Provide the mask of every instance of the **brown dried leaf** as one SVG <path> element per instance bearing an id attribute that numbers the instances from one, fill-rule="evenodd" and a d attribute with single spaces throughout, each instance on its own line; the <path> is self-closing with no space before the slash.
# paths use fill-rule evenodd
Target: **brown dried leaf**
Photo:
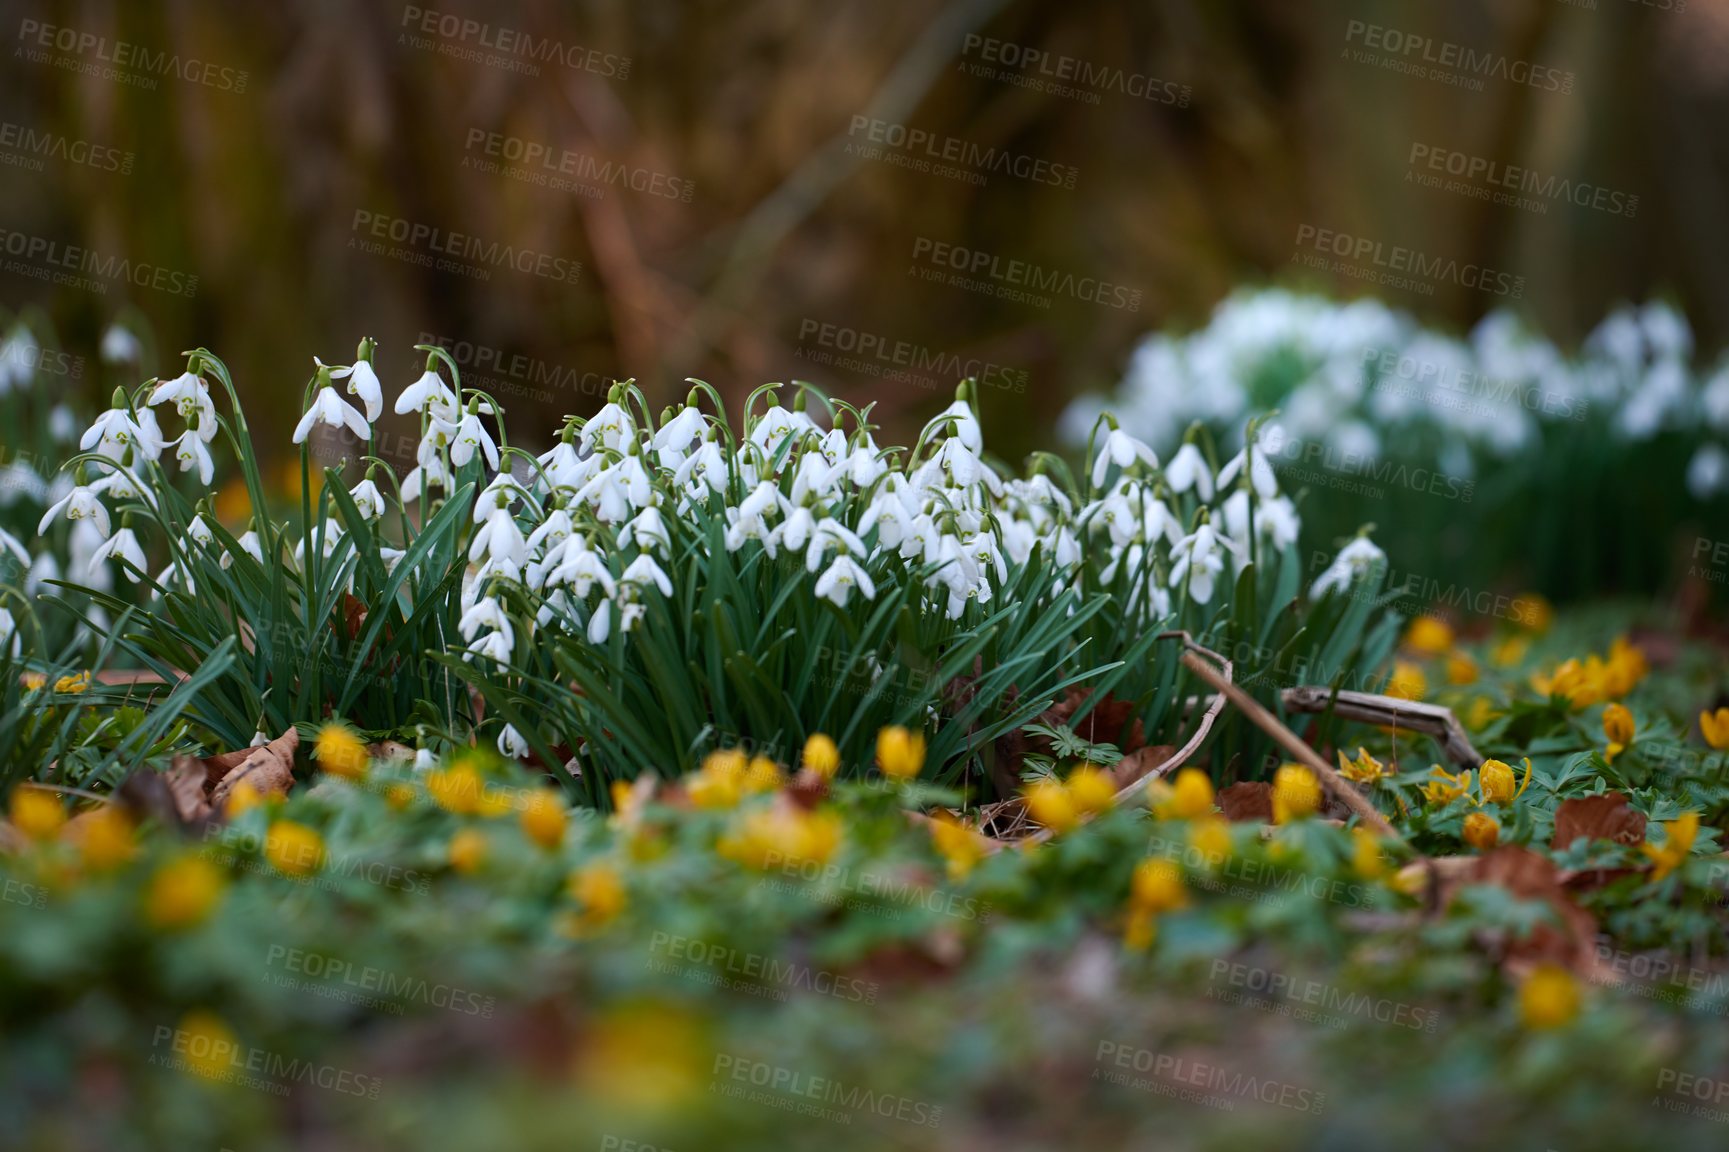
<path id="1" fill-rule="evenodd" d="M 1262 781 L 1242 781 L 1221 790 L 1217 793 L 1216 801 L 1227 819 L 1238 822 L 1270 823 L 1273 817 L 1270 784 Z"/>
<path id="2" fill-rule="evenodd" d="M 1626 845 L 1638 844 L 1644 842 L 1647 821 L 1644 815 L 1628 807 L 1628 796 L 1618 792 L 1610 792 L 1602 795 L 1568 799 L 1562 802 L 1556 813 L 1554 834 L 1550 846 L 1553 851 L 1568 848 L 1580 835 L 1590 839 L 1603 839 Z"/>
<path id="3" fill-rule="evenodd" d="M 226 773 L 215 786 L 210 800 L 216 809 L 224 808 L 229 795 L 240 781 L 247 780 L 262 795 L 285 794 L 292 785 L 294 756 L 299 744 L 298 731 L 291 726 L 282 736 L 266 745 L 256 748 L 239 764 Z"/>
<path id="4" fill-rule="evenodd" d="M 1112 769 L 1112 777 L 1119 791 L 1135 782 L 1166 763 L 1176 751 L 1173 745 L 1142 746 L 1126 755 Z M 1173 773 L 1165 773 L 1167 777 Z"/>
<path id="5" fill-rule="evenodd" d="M 207 775 L 204 763 L 196 757 L 176 756 L 162 778 L 169 791 L 175 817 L 179 824 L 195 823 L 208 818 L 211 812 L 211 805 L 206 795 Z"/>
<path id="6" fill-rule="evenodd" d="M 1520 845 L 1504 845 L 1476 858 L 1470 868 L 1462 871 L 1448 896 L 1449 904 L 1463 886 L 1471 884 L 1490 884 L 1502 887 L 1520 899 L 1545 901 L 1556 914 L 1560 925 L 1539 924 L 1527 937 L 1501 939 L 1503 963 L 1517 972 L 1543 962 L 1558 963 L 1589 979 L 1598 979 L 1596 948 L 1597 924 L 1593 916 L 1575 903 L 1562 884 L 1561 873 L 1552 860 Z"/>

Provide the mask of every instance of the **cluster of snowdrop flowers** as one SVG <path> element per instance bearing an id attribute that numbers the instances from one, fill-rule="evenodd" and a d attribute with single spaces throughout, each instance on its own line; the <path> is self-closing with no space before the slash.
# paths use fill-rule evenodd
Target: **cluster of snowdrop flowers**
<path id="1" fill-rule="evenodd" d="M 1639 442 L 1676 429 L 1698 438 L 1688 460 L 1687 487 L 1700 500 L 1729 489 L 1729 357 L 1709 374 L 1692 369 L 1693 337 L 1684 316 L 1663 302 L 1621 307 L 1604 319 L 1574 356 L 1566 355 L 1508 311 L 1492 312 L 1464 338 L 1436 332 L 1372 299 L 1341 303 L 1312 295 L 1269 289 L 1236 293 L 1220 304 L 1207 326 L 1187 335 L 1153 334 L 1136 350 L 1121 386 L 1108 403 L 1124 427 L 1160 451 L 1171 451 L 1195 422 L 1229 443 L 1253 415 L 1275 408 L 1287 444 L 1310 443 L 1364 459 L 1425 454 L 1450 474 L 1465 477 L 1540 447 L 1544 437 L 1585 421 L 1597 422 L 1623 441 Z M 1074 402 L 1060 429 L 1070 444 L 1082 443 L 1107 400 L 1091 396 Z"/>

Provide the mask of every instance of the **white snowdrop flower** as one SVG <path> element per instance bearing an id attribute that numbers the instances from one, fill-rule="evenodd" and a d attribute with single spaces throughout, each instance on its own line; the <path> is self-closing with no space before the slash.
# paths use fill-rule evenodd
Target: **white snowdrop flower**
<path id="1" fill-rule="evenodd" d="M 974 453 L 983 452 L 982 429 L 976 414 L 966 401 L 957 399 L 941 412 L 927 427 L 927 431 L 940 427 Z"/>
<path id="2" fill-rule="evenodd" d="M 23 588 L 27 596 L 35 596 L 49 589 L 51 581 L 56 581 L 62 579 L 62 572 L 59 562 L 53 554 L 45 551 L 34 558 L 30 563 L 23 579 Z"/>
<path id="3" fill-rule="evenodd" d="M 179 416 L 197 430 L 198 438 L 206 443 L 214 439 L 218 430 L 215 410 L 208 387 L 200 377 L 189 371 L 172 380 L 158 384 L 146 402 L 151 408 L 171 402 Z"/>
<path id="4" fill-rule="evenodd" d="M 802 504 L 811 496 L 827 498 L 833 493 L 840 469 L 835 465 L 829 463 L 819 451 L 802 455 L 795 471 L 790 500 L 795 504 Z"/>
<path id="5" fill-rule="evenodd" d="M 139 484 L 130 471 L 118 470 L 99 478 L 88 485 L 91 490 L 117 500 L 135 499 L 154 507 L 153 493 L 147 488 Z"/>
<path id="6" fill-rule="evenodd" d="M 21 566 L 28 568 L 31 563 L 31 558 L 28 552 L 18 540 L 3 528 L 0 528 L 0 560 L 8 553 L 13 556 Z"/>
<path id="7" fill-rule="evenodd" d="M 137 583 L 140 578 L 138 573 L 146 571 L 147 560 L 133 529 L 123 526 L 94 552 L 90 560 L 91 569 L 112 558 L 125 561 L 132 567 L 123 570 L 130 582 Z"/>
<path id="8" fill-rule="evenodd" d="M 591 473 L 584 471 L 584 460 L 573 443 L 560 439 L 550 449 L 535 458 L 545 472 L 553 488 L 575 488 L 586 482 Z"/>
<path id="9" fill-rule="evenodd" d="M 4 395 L 15 386 L 20 389 L 29 388 L 40 360 L 40 346 L 33 333 L 26 325 L 20 323 L 15 325 L 0 348 L 0 396 Z"/>
<path id="10" fill-rule="evenodd" d="M 592 454 L 597 446 L 622 452 L 627 444 L 634 444 L 636 440 L 636 426 L 628 411 L 618 403 L 609 401 L 584 424 L 579 434 L 579 443 L 584 454 Z"/>
<path id="11" fill-rule="evenodd" d="M 817 522 L 812 532 L 806 555 L 806 567 L 808 572 L 815 573 L 827 551 L 832 548 L 838 553 L 851 555 L 862 558 L 867 555 L 867 550 L 861 538 L 837 519 L 830 517 Z"/>
<path id="12" fill-rule="evenodd" d="M 815 528 L 815 518 L 808 507 L 798 506 L 784 520 L 781 532 L 781 542 L 791 551 L 802 551 Z"/>
<path id="13" fill-rule="evenodd" d="M 1346 545 L 1335 560 L 1314 583 L 1311 589 L 1311 598 L 1318 598 L 1330 591 L 1346 589 L 1378 564 L 1384 565 L 1386 561 L 1385 553 L 1365 536 L 1360 536 Z"/>
<path id="14" fill-rule="evenodd" d="M 738 551 L 748 541 L 755 541 L 762 545 L 771 559 L 777 555 L 779 542 L 779 528 L 772 528 L 760 517 L 745 516 L 738 507 L 730 507 L 726 509 L 728 524 L 724 537 L 724 543 L 729 553 Z"/>
<path id="15" fill-rule="evenodd" d="M 143 350 L 141 342 L 135 334 L 117 321 L 110 324 L 102 336 L 98 352 L 104 362 L 112 364 L 136 364 L 142 356 Z"/>
<path id="16" fill-rule="evenodd" d="M 47 510 L 38 527 L 38 535 L 46 535 L 54 521 L 64 512 L 67 519 L 74 521 L 89 520 L 97 528 L 104 539 L 111 535 L 109 512 L 98 496 L 98 490 L 91 486 L 80 485 L 75 487 Z"/>
<path id="17" fill-rule="evenodd" d="M 412 413 L 431 413 L 439 415 L 448 415 L 456 410 L 458 402 L 455 394 L 445 383 L 434 368 L 428 367 L 417 381 L 406 388 L 398 397 L 393 407 L 395 413 L 401 415 Z"/>
<path id="18" fill-rule="evenodd" d="M 630 506 L 635 509 L 647 508 L 654 500 L 653 482 L 640 456 L 633 453 L 626 456 L 615 470 Z"/>
<path id="19" fill-rule="evenodd" d="M 0 606 L 0 644 L 4 644 L 11 658 L 16 659 L 21 655 L 21 642 L 14 617 L 8 609 Z"/>
<path id="20" fill-rule="evenodd" d="M 365 418 L 369 424 L 377 421 L 383 413 L 383 396 L 381 383 L 370 362 L 360 358 L 352 366 L 331 368 L 330 375 L 332 379 L 348 379 L 347 392 L 360 400 L 364 409 Z"/>
<path id="21" fill-rule="evenodd" d="M 506 508 L 495 508 L 473 537 L 469 551 L 469 561 L 478 561 L 483 554 L 490 560 L 502 561 L 519 569 L 528 558 L 528 543 L 514 517 Z"/>
<path id="22" fill-rule="evenodd" d="M 1193 443 L 1184 443 L 1178 449 L 1165 470 L 1165 477 L 1173 492 L 1184 493 L 1193 488 L 1202 501 L 1210 502 L 1214 495 L 1214 478 L 1200 450 Z"/>
<path id="23" fill-rule="evenodd" d="M 692 450 L 692 445 L 702 437 L 708 425 L 699 408 L 685 405 L 676 415 L 661 426 L 654 434 L 651 445 L 658 455 L 659 464 L 665 468 L 678 469 Z"/>
<path id="24" fill-rule="evenodd" d="M 547 574 L 546 583 L 548 587 L 569 586 L 572 593 L 579 598 L 587 598 L 592 587 L 599 586 L 604 596 L 610 598 L 615 594 L 616 586 L 603 556 L 587 547 L 578 547 L 574 537 L 572 544 L 564 549 L 559 565 Z"/>
<path id="25" fill-rule="evenodd" d="M 934 563 L 939 559 L 942 544 L 946 539 L 930 515 L 920 514 L 907 523 L 898 550 L 899 556 L 918 564 Z"/>
<path id="26" fill-rule="evenodd" d="M 620 585 L 632 585 L 643 587 L 652 584 L 660 589 L 662 594 L 669 597 L 673 594 L 673 587 L 669 578 L 649 554 L 645 553 L 640 555 L 627 566 L 619 581 Z"/>
<path id="27" fill-rule="evenodd" d="M 369 521 L 377 520 L 383 513 L 386 506 L 384 497 L 373 480 L 368 475 L 348 491 L 349 495 L 362 519 Z"/>
<path id="28" fill-rule="evenodd" d="M 330 559 L 344 534 L 343 526 L 337 521 L 327 518 L 322 523 L 321 528 L 316 528 L 298 543 L 295 550 L 295 568 L 303 570 L 304 565 L 306 545 L 309 540 L 318 540 L 321 559 Z"/>
<path id="29" fill-rule="evenodd" d="M 464 640 L 472 641 L 482 628 L 512 632 L 512 626 L 508 615 L 500 602 L 494 597 L 479 598 L 459 619 L 458 629 Z"/>
<path id="30" fill-rule="evenodd" d="M 621 528 L 618 537 L 619 545 L 626 547 L 637 547 L 645 551 L 656 550 L 665 558 L 670 554 L 670 534 L 660 513 L 655 507 L 649 506 Z"/>
<path id="31" fill-rule="evenodd" d="M 499 455 L 497 447 L 477 413 L 472 411 L 465 414 L 456 428 L 451 443 L 450 456 L 452 463 L 458 467 L 466 466 L 474 457 L 477 450 L 484 456 L 489 470 L 496 471 L 499 465 Z"/>
<path id="32" fill-rule="evenodd" d="M 196 596 L 196 582 L 189 572 L 185 571 L 178 562 L 172 562 L 157 575 L 154 582 L 165 589 L 173 583 L 179 583 L 183 585 L 187 595 Z"/>
<path id="33" fill-rule="evenodd" d="M 404 504 L 413 503 L 425 492 L 429 493 L 434 487 L 448 492 L 452 484 L 452 478 L 441 457 L 435 454 L 421 462 L 405 476 L 401 488 L 401 498 Z"/>
<path id="34" fill-rule="evenodd" d="M 196 514 L 186 527 L 186 536 L 202 547 L 209 547 L 214 542 L 214 532 L 201 514 Z"/>
<path id="35" fill-rule="evenodd" d="M 138 420 L 123 408 L 111 408 L 97 417 L 79 440 L 81 450 L 95 452 L 114 462 L 125 464 L 127 449 L 133 449 L 145 459 L 156 460 L 162 446 L 158 438 L 151 435 L 150 428 L 154 427 L 153 415 L 147 424 L 143 422 L 143 413 Z"/>
<path id="36" fill-rule="evenodd" d="M 636 627 L 646 615 L 646 605 L 634 600 L 627 600 L 619 602 L 619 625 L 621 633 L 627 634 L 634 631 Z"/>
<path id="37" fill-rule="evenodd" d="M 406 550 L 380 545 L 379 554 L 387 574 L 393 574 L 397 566 L 406 555 Z"/>
<path id="38" fill-rule="evenodd" d="M 437 759 L 429 749 L 422 747 L 416 749 L 412 767 L 414 772 L 419 773 L 434 770 L 437 766 Z"/>
<path id="39" fill-rule="evenodd" d="M 237 543 L 242 551 L 253 558 L 258 564 L 263 564 L 263 555 L 260 540 L 258 534 L 255 530 L 249 530 L 237 539 Z M 225 569 L 230 568 L 234 560 L 231 552 L 225 549 L 219 561 L 221 566 Z"/>
<path id="40" fill-rule="evenodd" d="M 68 543 L 68 570 L 87 572 L 86 579 L 90 586 L 101 592 L 110 591 L 113 586 L 111 570 L 105 566 L 93 562 L 93 557 L 107 540 L 107 534 L 99 530 L 92 519 L 82 519 L 74 522 Z"/>
<path id="41" fill-rule="evenodd" d="M 1123 470 L 1138 461 L 1151 468 L 1158 468 L 1158 458 L 1150 447 L 1121 429 L 1113 427 L 1105 437 L 1093 466 L 1091 476 L 1094 487 L 1102 487 L 1110 465 L 1114 464 Z"/>
<path id="42" fill-rule="evenodd" d="M 49 415 L 49 429 L 51 438 L 57 443 L 68 444 L 77 439 L 78 434 L 75 414 L 68 405 L 62 403 L 54 406 Z"/>
<path id="43" fill-rule="evenodd" d="M 604 644 L 610 637 L 613 603 L 611 599 L 601 599 L 590 618 L 585 635 L 592 644 Z"/>
<path id="44" fill-rule="evenodd" d="M 521 760 L 529 754 L 530 750 L 528 740 L 512 725 L 507 724 L 497 738 L 497 746 L 500 754 L 511 760 Z"/>
<path id="45" fill-rule="evenodd" d="M 528 536 L 527 543 L 530 550 L 547 559 L 554 559 L 562 549 L 566 541 L 573 537 L 574 527 L 569 512 L 562 508 L 555 508 L 537 528 Z"/>
<path id="46" fill-rule="evenodd" d="M 888 471 L 888 465 L 879 458 L 879 450 L 867 436 L 865 444 L 856 447 L 844 465 L 848 479 L 858 488 L 864 489 L 873 484 Z"/>
<path id="47" fill-rule="evenodd" d="M 174 442 L 175 448 L 174 455 L 179 464 L 179 472 L 196 471 L 201 484 L 208 486 L 212 481 L 214 473 L 214 462 L 205 442 L 194 430 L 189 428 Z"/>
<path id="48" fill-rule="evenodd" d="M 814 423 L 802 412 L 790 411 L 775 403 L 752 426 L 748 440 L 762 450 L 765 460 L 772 461 L 779 452 L 782 445 L 787 439 L 816 429 Z"/>
<path id="49" fill-rule="evenodd" d="M 1689 463 L 1686 475 L 1686 480 L 1689 491 L 1695 498 L 1703 501 L 1722 491 L 1729 490 L 1729 453 L 1717 444 L 1709 443 L 1700 446 Z"/>
<path id="50" fill-rule="evenodd" d="M 360 440 L 368 440 L 371 434 L 371 429 L 361 412 L 342 400 L 334 388 L 325 384 L 318 389 L 312 404 L 295 427 L 292 443 L 299 444 L 304 442 L 315 424 L 323 424 L 339 428 L 345 427 Z"/>
<path id="51" fill-rule="evenodd" d="M 694 480 L 699 481 L 715 493 L 725 492 L 728 476 L 726 458 L 715 440 L 707 440 L 681 462 L 675 473 L 675 482 L 681 488 L 687 489 Z"/>
<path id="52" fill-rule="evenodd" d="M 1170 557 L 1174 563 L 1168 583 L 1172 589 L 1186 587 L 1189 597 L 1198 603 L 1207 604 L 1211 600 L 1217 577 L 1224 569 L 1224 553 L 1236 551 L 1235 545 L 1217 533 L 1209 523 L 1203 523 L 1173 546 Z"/>
<path id="53" fill-rule="evenodd" d="M 835 559 L 817 580 L 814 591 L 816 596 L 827 599 L 840 608 L 846 607 L 852 591 L 855 587 L 869 600 L 874 600 L 876 592 L 874 583 L 864 569 L 847 555 L 839 555 Z"/>
<path id="54" fill-rule="evenodd" d="M 1246 461 L 1249 479 L 1256 492 L 1266 500 L 1278 495 L 1277 477 L 1268 458 L 1268 450 L 1277 451 L 1276 445 L 1282 441 L 1282 431 L 1263 430 L 1252 444 L 1247 444 L 1220 469 L 1216 480 L 1220 491 L 1230 487 L 1244 470 Z"/>

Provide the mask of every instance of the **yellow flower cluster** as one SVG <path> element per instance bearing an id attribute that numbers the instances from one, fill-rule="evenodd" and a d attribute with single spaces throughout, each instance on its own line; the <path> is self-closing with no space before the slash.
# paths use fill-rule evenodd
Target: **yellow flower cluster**
<path id="1" fill-rule="evenodd" d="M 833 857 L 843 838 L 843 827 L 839 816 L 831 811 L 811 811 L 788 804 L 781 804 L 769 808 L 748 812 L 716 846 L 722 856 L 757 870 L 766 870 L 778 865 L 823 864 Z"/>
<path id="2" fill-rule="evenodd" d="M 1040 777 L 1023 788 L 1023 798 L 1028 812 L 1036 822 L 1055 833 L 1067 832 L 1078 826 L 1083 818 L 1109 810 L 1115 803 L 1116 787 L 1110 774 L 1090 764 L 1083 764 L 1070 772 L 1066 779 L 1060 780 L 1053 776 Z"/>
<path id="3" fill-rule="evenodd" d="M 1621 699 L 1648 674 L 1648 665 L 1643 652 L 1623 637 L 1613 640 L 1606 658 L 1590 653 L 1584 659 L 1570 658 L 1547 674 L 1537 673 L 1530 678 L 1530 684 L 1540 695 L 1565 699 L 1570 709 L 1579 710 L 1607 701 Z"/>

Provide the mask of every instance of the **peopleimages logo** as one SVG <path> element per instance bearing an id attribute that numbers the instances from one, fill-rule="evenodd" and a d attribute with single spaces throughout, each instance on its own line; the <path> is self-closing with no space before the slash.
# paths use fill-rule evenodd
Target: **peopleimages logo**
<path id="1" fill-rule="evenodd" d="M 106 256 L 92 249 L 26 233 L 0 228 L 0 256 L 8 257 L 4 264 L 5 270 L 51 283 L 81 288 L 105 296 L 109 288 L 104 280 L 191 298 L 196 294 L 199 277 L 124 257 Z"/>
<path id="2" fill-rule="evenodd" d="M 1302 223 L 1296 234 L 1297 253 L 1294 259 L 1308 266 L 1333 271 L 1390 286 L 1423 289 L 1416 281 L 1447 283 L 1511 299 L 1522 299 L 1525 278 L 1469 262 L 1431 255 L 1413 249 Z M 1324 260 L 1328 254 L 1348 263 Z M 1316 256 L 1305 256 L 1304 248 L 1311 249 Z"/>
<path id="3" fill-rule="evenodd" d="M 582 270 L 580 262 L 401 218 L 357 208 L 352 219 L 350 245 L 368 254 L 387 256 L 443 271 L 451 271 L 483 280 L 490 279 L 492 269 L 508 269 L 557 282 L 576 283 Z M 396 244 L 397 248 L 387 248 L 384 241 Z"/>
<path id="4" fill-rule="evenodd" d="M 1076 188 L 1078 168 L 1023 154 L 1017 154 L 959 138 L 857 114 L 849 122 L 847 152 L 868 159 L 885 159 L 891 164 L 936 175 L 972 177 L 975 183 L 983 184 L 990 174 L 1003 175 L 1069 190 Z"/>
<path id="5" fill-rule="evenodd" d="M 151 90 L 155 89 L 160 78 L 167 77 L 235 93 L 245 93 L 250 73 L 122 40 L 117 40 L 76 29 L 24 18 L 17 33 L 21 46 L 14 56 Z"/>
<path id="6" fill-rule="evenodd" d="M 1489 49 L 1478 49 L 1359 20 L 1349 20 L 1345 36 L 1346 44 L 1360 44 L 1371 51 L 1345 50 L 1353 60 L 1405 72 L 1417 77 L 1482 91 L 1481 79 L 1496 79 L 1562 94 L 1571 94 L 1575 81 L 1573 72 L 1514 59 Z"/>
<path id="7" fill-rule="evenodd" d="M 919 278 L 1048 309 L 1055 294 L 1134 313 L 1140 308 L 1143 291 L 1093 277 L 1041 266 L 1024 260 L 1003 257 L 985 250 L 968 248 L 919 236 L 912 245 L 913 271 Z"/>
<path id="8" fill-rule="evenodd" d="M 531 75 L 539 75 L 539 64 L 552 63 L 604 77 L 620 79 L 629 78 L 631 58 L 531 34 L 524 31 L 411 5 L 404 7 L 400 27 L 404 30 L 398 42 L 406 41 L 412 47 L 428 49 L 453 58 L 497 66 Z"/>
<path id="9" fill-rule="evenodd" d="M 978 57 L 976 62 L 962 64 L 962 69 L 974 76 L 997 79 L 1031 90 L 1093 104 L 1100 104 L 1100 93 L 1107 92 L 1178 107 L 1188 107 L 1192 94 L 1190 86 L 1133 71 L 968 32 L 963 43 L 962 57 Z"/>
<path id="10" fill-rule="evenodd" d="M 643 194 L 689 204 L 694 194 L 695 182 L 649 169 L 598 159 L 593 155 L 476 127 L 466 131 L 465 152 L 478 153 L 486 160 L 465 155 L 463 166 L 502 174 L 519 181 L 562 191 L 581 191 L 593 189 L 603 194 L 605 186 L 622 187 Z"/>
<path id="11" fill-rule="evenodd" d="M 1546 177 L 1532 169 L 1504 163 L 1446 147 L 1414 142 L 1409 150 L 1407 182 L 1469 194 L 1518 207 L 1531 207 L 1546 213 L 1547 202 L 1564 200 L 1579 207 L 1632 218 L 1637 212 L 1640 196 L 1585 182 L 1550 175 Z M 1440 174 L 1460 178 L 1456 181 L 1443 181 Z M 1523 197 L 1537 197 L 1535 201 Z"/>
<path id="12" fill-rule="evenodd" d="M 0 162 L 35 171 L 43 171 L 47 160 L 87 167 L 100 171 L 129 175 L 133 171 L 134 153 L 3 120 L 0 124 Z"/>

